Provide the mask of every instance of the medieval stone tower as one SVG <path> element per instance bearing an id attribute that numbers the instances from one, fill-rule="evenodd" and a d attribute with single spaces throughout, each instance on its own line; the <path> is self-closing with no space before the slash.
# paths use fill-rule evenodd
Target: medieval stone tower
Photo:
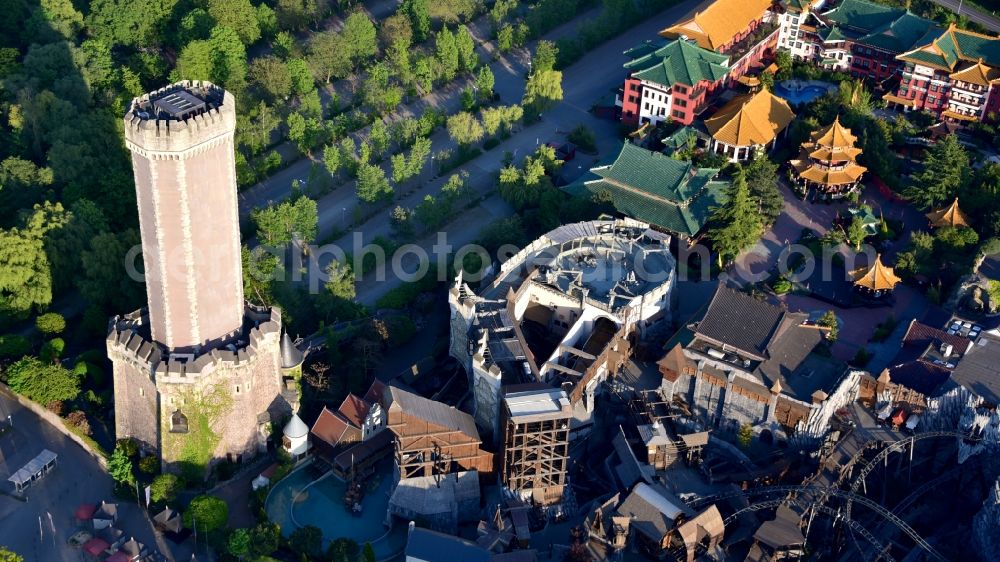
<path id="1" fill-rule="evenodd" d="M 147 291 L 147 308 L 112 320 L 107 341 L 108 354 L 114 366 L 116 431 L 119 438 L 130 436 L 161 456 L 165 470 L 201 470 L 223 457 L 238 462 L 256 453 L 264 444 L 271 425 L 289 413 L 296 398 L 282 372 L 281 319 L 278 311 L 245 304 L 243 298 L 234 155 L 235 103 L 231 94 L 208 82 L 181 82 L 133 100 L 124 120 L 126 145 L 132 153 Z"/>

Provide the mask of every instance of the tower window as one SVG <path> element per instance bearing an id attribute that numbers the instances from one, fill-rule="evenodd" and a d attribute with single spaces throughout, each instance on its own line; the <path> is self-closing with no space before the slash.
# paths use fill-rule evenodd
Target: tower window
<path id="1" fill-rule="evenodd" d="M 186 416 L 178 410 L 177 410 L 170 415 L 170 433 L 188 433 L 188 421 Z"/>

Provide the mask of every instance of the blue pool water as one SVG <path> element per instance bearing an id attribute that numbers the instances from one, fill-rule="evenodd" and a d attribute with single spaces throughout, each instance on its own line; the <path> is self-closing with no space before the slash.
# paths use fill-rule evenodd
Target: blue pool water
<path id="1" fill-rule="evenodd" d="M 800 89 L 790 89 L 780 83 L 775 85 L 774 89 L 774 93 L 778 96 L 786 100 L 793 105 L 800 105 L 812 102 L 826 93 L 828 89 L 828 86 L 808 85 Z"/>
<path id="2" fill-rule="evenodd" d="M 401 551 L 406 541 L 406 525 L 395 524 L 391 529 L 384 524 L 392 481 L 390 460 L 380 466 L 362 502 L 362 514 L 350 513 L 342 501 L 346 487 L 345 483 L 333 475 L 326 475 L 314 483 L 309 470 L 299 470 L 276 484 L 267 501 L 266 510 L 271 520 L 281 526 L 282 532 L 287 537 L 299 526 L 310 525 L 318 527 L 322 532 L 326 542 L 342 537 L 349 537 L 361 544 L 371 542 L 380 561 Z"/>

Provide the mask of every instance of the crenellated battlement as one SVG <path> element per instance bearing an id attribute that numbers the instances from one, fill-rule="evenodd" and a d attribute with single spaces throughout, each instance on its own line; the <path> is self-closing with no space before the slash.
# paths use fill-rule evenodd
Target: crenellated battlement
<path id="1" fill-rule="evenodd" d="M 207 149 L 232 136 L 235 130 L 236 119 L 234 98 L 229 92 L 207 81 L 182 81 L 133 99 L 124 118 L 126 143 L 129 149 L 150 159 L 182 159 Z"/>
<path id="2" fill-rule="evenodd" d="M 196 354 L 179 354 L 169 355 L 166 349 L 150 339 L 148 320 L 144 309 L 113 318 L 110 323 L 107 344 L 109 355 L 113 360 L 121 360 L 131 365 L 140 372 L 146 373 L 155 384 L 192 384 L 220 369 L 232 369 L 256 360 L 260 349 L 276 347 L 280 334 L 281 319 L 279 310 L 248 305 L 245 311 L 245 324 L 250 325 L 243 336 L 237 337 L 232 343 Z"/>

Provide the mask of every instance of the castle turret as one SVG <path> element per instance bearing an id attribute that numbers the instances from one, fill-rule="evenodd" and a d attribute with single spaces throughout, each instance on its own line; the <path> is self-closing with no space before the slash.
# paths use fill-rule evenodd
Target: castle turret
<path id="1" fill-rule="evenodd" d="M 231 94 L 208 82 L 181 82 L 134 99 L 124 119 L 126 144 L 132 154 L 147 287 L 149 318 L 152 338 L 172 351 L 186 352 L 222 343 L 239 331 L 243 321 L 243 300 L 236 176 L 234 154 L 235 102 Z"/>

